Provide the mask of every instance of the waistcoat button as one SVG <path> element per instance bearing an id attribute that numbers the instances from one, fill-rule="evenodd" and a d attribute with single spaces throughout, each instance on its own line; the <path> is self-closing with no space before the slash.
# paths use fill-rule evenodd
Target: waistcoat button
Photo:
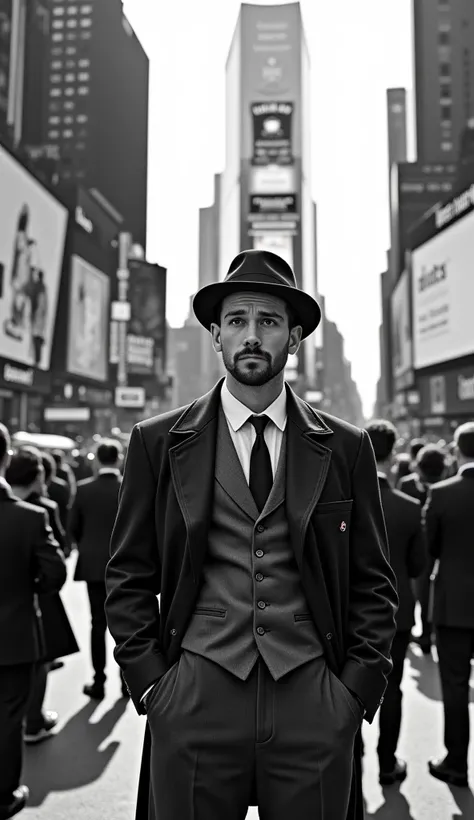
<path id="1" fill-rule="evenodd" d="M 174 628 L 173 627 L 170 631 L 170 633 L 172 636 L 176 636 L 177 634 L 177 630 Z"/>
<path id="2" fill-rule="evenodd" d="M 261 524 L 260 524 L 258 525 L 257 526 L 257 532 L 262 533 L 265 531 L 265 527 Z"/>
<path id="3" fill-rule="evenodd" d="M 325 636 L 328 641 L 332 640 L 333 636 L 334 635 L 330 632 L 328 632 Z"/>
<path id="4" fill-rule="evenodd" d="M 256 576 L 255 575 L 257 581 L 263 581 L 264 579 L 264 577 L 262 573 L 257 573 Z"/>
<path id="5" fill-rule="evenodd" d="M 258 601 L 257 606 L 261 609 L 265 609 L 266 605 L 266 603 L 262 601 Z"/>
<path id="6" fill-rule="evenodd" d="M 262 627 L 258 627 L 257 630 L 256 630 L 259 635 L 264 635 L 265 633 L 265 629 Z"/>
<path id="7" fill-rule="evenodd" d="M 264 555 L 264 551 L 260 549 L 257 549 L 255 553 L 255 554 L 258 558 L 262 558 Z"/>

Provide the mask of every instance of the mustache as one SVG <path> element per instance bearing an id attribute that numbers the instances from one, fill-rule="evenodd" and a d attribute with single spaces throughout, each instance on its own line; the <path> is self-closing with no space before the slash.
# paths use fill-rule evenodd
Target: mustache
<path id="1" fill-rule="evenodd" d="M 264 358 L 271 363 L 272 359 L 270 354 L 266 352 L 259 348 L 257 349 L 246 349 L 234 355 L 234 362 L 236 362 L 241 358 L 247 356 L 258 356 Z"/>

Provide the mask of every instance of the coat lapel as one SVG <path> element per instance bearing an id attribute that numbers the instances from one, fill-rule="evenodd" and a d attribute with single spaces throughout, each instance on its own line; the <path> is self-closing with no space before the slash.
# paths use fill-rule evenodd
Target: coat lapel
<path id="1" fill-rule="evenodd" d="M 215 477 L 220 484 L 233 501 L 254 521 L 259 517 L 258 510 L 248 485 L 228 428 L 228 424 L 221 406 L 219 410 L 216 462 L 215 467 Z"/>
<path id="2" fill-rule="evenodd" d="M 322 444 L 320 440 L 333 434 L 333 432 L 310 406 L 296 396 L 287 384 L 287 439 L 286 508 L 290 529 L 291 540 L 299 568 L 302 569 L 302 558 L 307 527 L 311 516 L 321 495 L 328 473 L 331 457 L 331 449 Z"/>
<path id="3" fill-rule="evenodd" d="M 195 401 L 183 414 L 171 429 L 170 434 L 176 442 L 169 450 L 170 466 L 173 485 L 177 500 L 185 523 L 187 534 L 187 545 L 195 583 L 199 582 L 201 570 L 207 549 L 209 525 L 212 509 L 215 468 L 218 412 L 220 403 L 221 380 L 209 393 Z"/>

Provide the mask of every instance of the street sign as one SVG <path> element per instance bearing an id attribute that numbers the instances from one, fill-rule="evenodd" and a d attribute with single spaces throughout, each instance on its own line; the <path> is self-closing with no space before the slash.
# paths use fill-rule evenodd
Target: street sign
<path id="1" fill-rule="evenodd" d="M 111 307 L 111 317 L 112 321 L 116 321 L 129 322 L 131 315 L 131 306 L 130 302 L 124 301 L 113 301 Z"/>
<path id="2" fill-rule="evenodd" d="M 116 407 L 129 408 L 143 408 L 145 404 L 145 388 L 139 387 L 121 386 L 123 387 L 116 387 L 115 392 L 115 403 Z"/>

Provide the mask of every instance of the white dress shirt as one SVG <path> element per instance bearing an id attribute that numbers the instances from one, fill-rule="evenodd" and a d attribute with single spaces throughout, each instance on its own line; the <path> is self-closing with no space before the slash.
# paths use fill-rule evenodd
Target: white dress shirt
<path id="1" fill-rule="evenodd" d="M 459 468 L 458 473 L 460 475 L 465 471 L 470 469 L 474 469 L 474 462 L 468 462 L 464 464 Z"/>
<path id="2" fill-rule="evenodd" d="M 5 489 L 10 490 L 11 488 L 7 481 L 6 480 L 3 476 L 0 476 L 0 487 L 2 487 Z"/>
<path id="3" fill-rule="evenodd" d="M 285 386 L 275 400 L 263 413 L 255 414 L 231 394 L 225 381 L 221 391 L 222 407 L 228 423 L 229 431 L 242 467 L 247 482 L 249 484 L 251 451 L 256 438 L 256 430 L 249 420 L 252 415 L 266 415 L 270 420 L 264 431 L 264 438 L 268 448 L 274 477 L 277 469 L 283 436 L 287 421 L 286 404 L 286 391 Z"/>

